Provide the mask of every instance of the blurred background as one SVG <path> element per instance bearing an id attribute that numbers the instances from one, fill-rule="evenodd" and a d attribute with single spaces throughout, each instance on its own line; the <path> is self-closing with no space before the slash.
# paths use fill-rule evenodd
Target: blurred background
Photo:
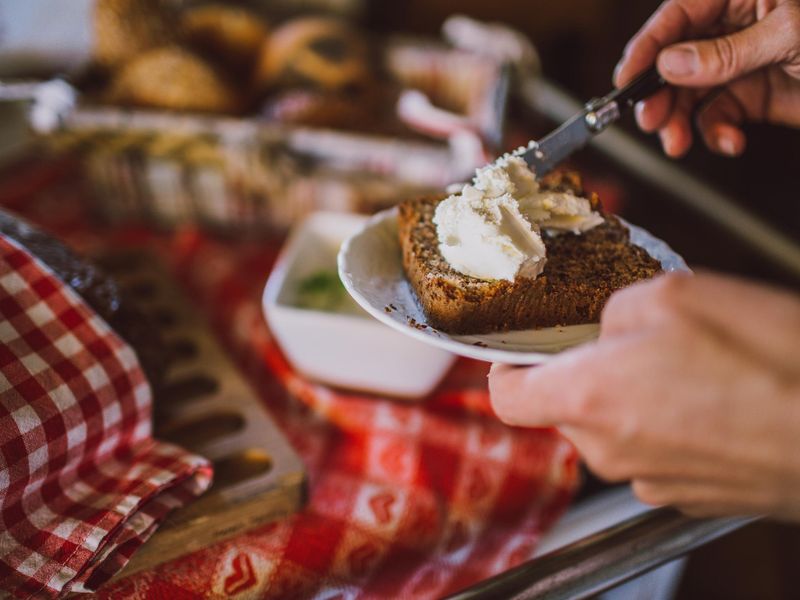
<path id="1" fill-rule="evenodd" d="M 375 0 L 255 0 L 212 4 L 217 6 L 240 7 L 263 14 L 271 31 L 288 16 L 322 11 L 346 17 L 362 33 L 378 43 L 397 33 L 441 40 L 444 21 L 457 12 L 485 23 L 502 23 L 526 35 L 540 55 L 543 77 L 563 88 L 576 99 L 583 101 L 610 91 L 611 74 L 626 42 L 659 4 L 656 0 L 629 1 L 615 0 L 503 0 L 495 2 L 428 0 L 396 0 L 388 3 Z M 668 240 L 693 263 L 796 286 L 799 275 L 776 265 L 720 227 L 713 215 L 704 217 L 674 199 L 662 186 L 643 185 L 642 177 L 632 177 L 601 154 L 589 150 L 577 160 L 580 168 L 589 160 L 588 180 L 607 192 L 605 202 Z M 747 209 L 787 236 L 795 239 L 800 221 L 800 205 L 795 201 L 796 175 L 787 165 L 800 154 L 800 132 L 752 123 L 747 126 L 748 147 L 743 157 L 734 160 L 715 156 L 698 144 L 676 165 L 725 194 L 735 204 Z M 397 137 L 399 129 L 388 124 L 373 100 L 365 100 L 359 107 L 341 108 L 336 116 L 337 102 L 329 103 L 326 115 L 309 117 L 296 106 L 319 99 L 286 94 L 261 111 L 287 120 L 306 118 L 305 124 L 329 126 L 335 119 L 346 128 L 369 129 Z M 338 175 L 302 185 L 286 183 L 280 190 L 270 188 L 271 195 L 307 196 L 309 186 L 323 189 L 326 196 L 338 198 L 327 206 L 367 206 L 368 211 L 392 203 L 400 186 L 387 188 L 380 177 L 360 177 L 358 197 L 353 197 L 353 186 Z M 528 136 L 541 135 L 557 123 L 551 118 L 533 113 L 514 99 L 513 92 L 507 108 L 503 107 L 503 115 L 508 117 L 504 142 L 488 149 L 493 152 L 508 149 Z M 14 156 L 21 139 L 26 139 L 25 109 L 20 104 L 3 106 L 0 115 L 0 156 Z M 638 133 L 630 116 L 620 126 L 642 144 L 658 152 L 656 137 Z M 173 0 L 139 2 L 142 14 L 155 4 L 182 10 L 208 4 Z M 81 9 L 90 14 L 94 0 L 79 0 L 68 15 L 51 18 L 46 25 L 74 20 Z M 6 0 L 0 3 L 0 18 L 13 19 L 22 4 Z M 462 178 L 471 166 L 469 158 L 440 182 Z M 106 8 L 119 13 L 131 2 L 109 1 Z M 298 181 L 297 172 L 284 165 L 281 176 Z M 288 224 L 295 218 L 290 214 L 268 217 Z M 104 24 L 94 21 L 95 36 L 102 36 Z M 145 94 L 137 88 L 122 101 Z M 439 183 L 431 177 L 421 177 L 426 185 Z M 462 144 L 458 153 L 467 155 L 471 150 Z M 481 162 L 473 149 L 472 163 Z M 110 179 L 106 174 L 96 174 L 95 179 Z M 365 114 L 378 115 L 362 123 Z M 0 60 L 0 72 L 9 71 Z M 444 87 L 462 84 L 448 81 Z M 105 35 L 113 40 L 115 31 Z M 418 66 L 405 66 L 407 72 Z"/>

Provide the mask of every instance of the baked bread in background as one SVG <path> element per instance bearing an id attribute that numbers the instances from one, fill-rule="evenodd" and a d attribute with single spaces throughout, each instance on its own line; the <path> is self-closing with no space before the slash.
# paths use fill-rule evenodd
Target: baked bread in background
<path id="1" fill-rule="evenodd" d="M 176 31 L 175 14 L 165 9 L 161 0 L 96 0 L 94 12 L 94 36 L 93 61 L 105 70 L 114 70 L 143 52 L 174 42 Z"/>
<path id="2" fill-rule="evenodd" d="M 261 48 L 266 42 L 268 34 L 268 25 L 266 21 L 249 11 L 240 8 L 218 4 L 210 4 L 187 9 L 180 14 L 179 30 L 182 38 L 190 47 L 209 60 L 233 72 L 247 81 L 250 77 Z"/>
<path id="3" fill-rule="evenodd" d="M 98 40 L 97 67 L 84 78 L 83 93 L 97 101 L 114 105 L 176 111 L 239 115 L 246 113 L 277 123 L 374 133 L 410 138 L 424 135 L 399 118 L 396 107 L 403 86 L 383 63 L 383 55 L 365 34 L 342 19 L 328 16 L 299 16 L 274 26 L 257 11 L 219 2 L 189 5 L 168 0 L 98 0 L 95 36 Z"/>
<path id="4" fill-rule="evenodd" d="M 196 55 L 178 46 L 171 45 L 144 52 L 121 68 L 113 77 L 106 98 L 111 103 L 132 106 L 159 108 L 181 111 L 196 111 L 220 113 L 235 113 L 242 109 L 244 102 L 236 89 L 218 74 L 213 67 Z"/>
<path id="5" fill-rule="evenodd" d="M 255 89 L 262 91 L 283 87 L 297 86 L 327 91 L 352 91 L 366 86 L 371 78 L 368 47 L 363 38 L 346 23 L 339 19 L 323 17 L 305 17 L 291 20 L 274 30 L 261 49 L 255 76 Z"/>
<path id="6" fill-rule="evenodd" d="M 579 235 L 568 233 L 542 236 L 548 253 L 544 272 L 534 279 L 518 276 L 514 281 L 500 280 L 488 281 L 466 276 L 452 269 L 440 253 L 437 232 L 433 219 L 436 207 L 444 196 L 408 200 L 399 206 L 398 232 L 405 272 L 431 327 L 453 334 L 478 334 L 599 322 L 603 306 L 614 292 L 637 281 L 653 277 L 661 271 L 661 264 L 644 250 L 630 242 L 628 229 L 614 215 L 604 214 L 605 222 Z M 542 180 L 542 189 L 570 191 L 582 197 L 581 181 L 575 174 L 557 173 Z M 596 197 L 593 208 L 598 209 Z"/>

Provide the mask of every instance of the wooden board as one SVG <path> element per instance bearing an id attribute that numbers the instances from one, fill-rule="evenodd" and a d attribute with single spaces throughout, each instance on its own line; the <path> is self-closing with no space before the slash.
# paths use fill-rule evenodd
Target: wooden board
<path id="1" fill-rule="evenodd" d="M 148 253 L 117 253 L 100 257 L 99 262 L 115 277 L 126 294 L 157 320 L 175 359 L 170 362 L 163 387 L 154 400 L 154 435 L 206 457 L 214 463 L 215 475 L 211 489 L 190 505 L 172 513 L 115 579 L 119 579 L 204 547 L 256 526 L 282 518 L 298 510 L 304 501 L 306 477 L 303 464 L 267 413 L 261 402 L 215 339 L 208 326 L 191 306 L 163 267 Z"/>

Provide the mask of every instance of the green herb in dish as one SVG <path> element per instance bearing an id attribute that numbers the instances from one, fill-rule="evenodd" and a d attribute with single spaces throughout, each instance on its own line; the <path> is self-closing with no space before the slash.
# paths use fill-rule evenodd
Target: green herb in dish
<path id="1" fill-rule="evenodd" d="M 320 270 L 301 280 L 298 285 L 295 305 L 301 308 L 331 312 L 358 314 L 359 310 L 345 289 L 336 272 L 327 270 Z"/>

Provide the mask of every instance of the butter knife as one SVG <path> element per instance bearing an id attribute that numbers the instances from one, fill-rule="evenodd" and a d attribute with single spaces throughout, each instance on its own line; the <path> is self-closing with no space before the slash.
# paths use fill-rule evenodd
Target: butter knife
<path id="1" fill-rule="evenodd" d="M 638 76 L 629 84 L 602 97 L 593 99 L 586 104 L 583 111 L 573 117 L 539 141 L 533 141 L 526 147 L 520 149 L 512 154 L 523 158 L 538 177 L 547 174 L 566 158 L 589 143 L 592 138 L 620 119 L 624 111 L 633 107 L 636 103 L 649 97 L 667 84 L 654 67 L 653 67 Z"/>

